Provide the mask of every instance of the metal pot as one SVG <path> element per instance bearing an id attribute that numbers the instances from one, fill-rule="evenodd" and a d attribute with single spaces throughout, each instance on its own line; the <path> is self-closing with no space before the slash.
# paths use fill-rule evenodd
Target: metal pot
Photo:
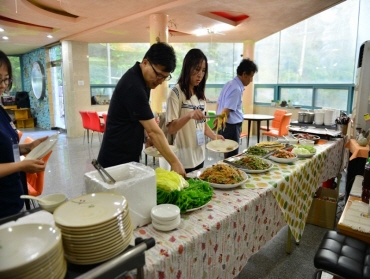
<path id="1" fill-rule="evenodd" d="M 298 122 L 301 123 L 312 124 L 314 120 L 314 113 L 310 112 L 298 112 Z"/>

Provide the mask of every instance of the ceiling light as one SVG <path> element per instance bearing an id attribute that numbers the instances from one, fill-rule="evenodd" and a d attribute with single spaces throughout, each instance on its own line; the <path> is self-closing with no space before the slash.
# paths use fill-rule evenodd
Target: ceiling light
<path id="1" fill-rule="evenodd" d="M 2 28 L 0 28 L 0 32 L 3 32 L 5 30 Z"/>
<path id="2" fill-rule="evenodd" d="M 53 36 L 51 35 L 47 35 L 48 38 L 53 38 Z"/>
<path id="3" fill-rule="evenodd" d="M 10 39 L 6 36 L 1 37 L 5 40 L 6 40 Z"/>

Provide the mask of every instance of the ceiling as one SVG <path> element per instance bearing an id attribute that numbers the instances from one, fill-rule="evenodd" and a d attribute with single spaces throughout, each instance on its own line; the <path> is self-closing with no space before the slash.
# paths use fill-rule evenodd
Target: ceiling
<path id="1" fill-rule="evenodd" d="M 37 48 L 64 40 L 68 40 L 93 43 L 149 42 L 149 19 L 152 14 L 168 14 L 169 43 L 190 42 L 241 42 L 247 40 L 257 41 L 342 2 L 343 0 L 202 0 L 68 0 L 0 0 L 0 28 L 5 29 L 0 34 L 0 49 L 8 55 L 24 54 Z M 214 32 L 213 25 L 224 23 L 233 28 L 227 31 Z M 197 37 L 194 33 L 198 29 L 207 30 L 206 35 Z M 2 36 L 7 36 L 9 40 L 3 40 Z M 50 34 L 54 38 L 46 38 Z"/>

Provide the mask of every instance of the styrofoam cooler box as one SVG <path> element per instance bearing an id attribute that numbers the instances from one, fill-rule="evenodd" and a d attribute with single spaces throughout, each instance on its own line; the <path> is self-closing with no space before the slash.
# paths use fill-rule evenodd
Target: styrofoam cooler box
<path id="1" fill-rule="evenodd" d="M 133 227 L 134 228 L 143 226 L 151 222 L 150 212 L 153 207 L 157 205 L 156 178 L 154 170 L 151 168 L 139 163 L 133 162 L 111 167 L 105 169 L 116 181 L 115 185 L 104 182 L 97 170 L 91 172 L 85 173 L 84 178 L 87 193 L 102 192 L 114 192 L 122 195 L 128 200 L 129 212 Z"/>

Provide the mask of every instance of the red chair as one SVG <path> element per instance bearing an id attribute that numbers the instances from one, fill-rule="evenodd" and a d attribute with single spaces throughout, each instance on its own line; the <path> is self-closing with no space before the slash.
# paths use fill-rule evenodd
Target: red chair
<path id="1" fill-rule="evenodd" d="M 91 143 L 92 145 L 93 138 L 93 134 L 94 132 L 98 132 L 98 136 L 100 143 L 101 141 L 101 133 L 104 133 L 105 129 L 105 124 L 100 122 L 100 120 L 99 116 L 97 112 L 93 112 L 89 111 L 87 112 L 90 120 L 90 124 L 89 127 L 92 132 L 91 139 Z"/>
<path id="2" fill-rule="evenodd" d="M 82 118 L 82 123 L 84 130 L 85 128 L 84 132 L 83 143 L 84 145 L 85 136 L 85 132 L 87 132 L 87 141 L 89 144 L 89 133 L 90 119 L 88 115 L 87 111 L 79 111 L 80 114 Z"/>
<path id="3" fill-rule="evenodd" d="M 280 124 L 283 118 L 283 116 L 288 112 L 285 110 L 276 109 L 274 113 L 274 119 L 272 121 L 271 125 L 269 126 L 269 130 L 279 130 Z M 268 131 L 267 126 L 262 126 L 261 125 L 260 130 L 263 130 Z"/>
<path id="4" fill-rule="evenodd" d="M 33 173 L 26 173 L 27 183 L 28 195 L 35 196 L 39 196 L 42 194 L 44 187 L 44 179 L 45 171 L 41 171 L 43 172 Z M 52 152 L 52 150 L 51 150 L 42 158 L 41 158 L 45 163 L 45 165 L 48 161 Z M 24 143 L 29 143 L 33 141 L 33 139 L 29 137 L 27 137 L 24 141 Z M 32 199 L 31 201 L 32 203 L 34 207 L 36 207 Z"/>
<path id="5" fill-rule="evenodd" d="M 102 116 L 104 120 L 105 126 L 107 123 L 107 117 L 108 117 L 107 113 L 103 113 Z"/>
<path id="6" fill-rule="evenodd" d="M 262 135 L 265 135 L 271 137 L 281 137 L 287 135 L 288 135 L 289 131 L 287 127 L 288 126 L 289 126 L 292 114 L 293 113 L 288 113 L 283 116 L 283 117 L 278 130 L 272 130 L 263 132 Z"/>

